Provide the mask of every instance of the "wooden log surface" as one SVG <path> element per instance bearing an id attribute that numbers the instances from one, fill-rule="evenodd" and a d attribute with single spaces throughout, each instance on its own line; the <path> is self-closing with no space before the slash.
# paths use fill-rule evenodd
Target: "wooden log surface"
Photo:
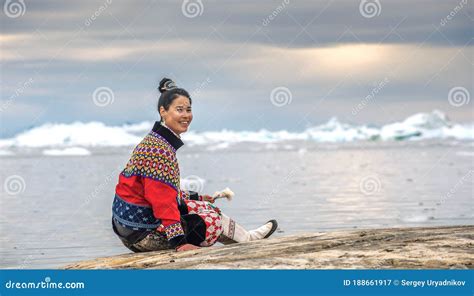
<path id="1" fill-rule="evenodd" d="M 411 228 L 397 228 L 338 231 L 323 233 L 312 233 L 273 238 L 258 241 L 222 246 L 224 245 L 183 252 L 175 252 L 174 250 L 143 253 L 135 253 L 99 258 L 68 265 L 65 269 L 451 269 L 472 269 L 474 265 L 474 225 L 454 226 Z"/>

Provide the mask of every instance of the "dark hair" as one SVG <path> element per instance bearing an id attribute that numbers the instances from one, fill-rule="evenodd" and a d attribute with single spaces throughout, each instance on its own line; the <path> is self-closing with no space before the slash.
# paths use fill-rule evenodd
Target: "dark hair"
<path id="1" fill-rule="evenodd" d="M 160 81 L 158 89 L 161 94 L 159 98 L 157 109 L 160 113 L 160 107 L 163 106 L 165 110 L 168 110 L 174 99 L 180 96 L 184 96 L 188 98 L 191 104 L 193 103 L 189 94 L 185 89 L 177 87 L 174 81 L 170 79 L 165 77 Z"/>

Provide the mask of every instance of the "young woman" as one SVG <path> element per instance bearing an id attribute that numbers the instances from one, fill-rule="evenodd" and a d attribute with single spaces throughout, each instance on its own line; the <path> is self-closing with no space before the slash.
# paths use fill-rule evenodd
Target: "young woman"
<path id="1" fill-rule="evenodd" d="M 151 132 L 138 144 L 125 168 L 120 174 L 113 203 L 113 212 L 112 223 L 114 231 L 122 241 L 126 247 L 135 252 L 143 252 L 168 249 L 174 249 L 182 251 L 211 246 L 219 241 L 225 244 L 263 239 L 268 237 L 277 229 L 277 223 L 274 219 L 254 230 L 248 231 L 223 214 L 219 209 L 213 205 L 214 199 L 210 196 L 185 191 L 180 189 L 180 172 L 176 156 L 176 152 L 183 144 L 180 138 L 181 134 L 187 131 L 193 117 L 191 105 L 192 101 L 188 92 L 182 88 L 178 88 L 172 80 L 165 78 L 160 81 L 159 90 L 161 94 L 158 103 L 158 111 L 161 118 L 160 122 L 156 122 Z"/>

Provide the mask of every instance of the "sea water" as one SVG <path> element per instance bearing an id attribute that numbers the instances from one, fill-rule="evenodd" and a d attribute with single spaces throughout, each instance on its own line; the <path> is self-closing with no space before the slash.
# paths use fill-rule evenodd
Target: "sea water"
<path id="1" fill-rule="evenodd" d="M 215 203 L 228 215 L 247 228 L 256 227 L 270 219 L 277 219 L 280 226 L 275 235 L 281 236 L 307 232 L 323 232 L 333 230 L 412 226 L 456 225 L 473 224 L 473 182 L 474 158 L 472 141 L 439 140 L 376 142 L 320 143 L 294 140 L 275 143 L 239 143 L 216 149 L 211 146 L 185 145 L 178 152 L 183 187 L 210 194 L 229 186 L 235 193 L 233 201 L 219 200 Z M 2 169 L 0 175 L 3 184 L 0 202 L 0 267 L 5 268 L 56 268 L 75 261 L 129 252 L 114 235 L 111 226 L 111 205 L 118 176 L 129 158 L 133 146 L 88 148 L 88 154 L 43 153 L 43 149 L 32 148 L 10 149 L 13 154 L 1 156 Z"/>

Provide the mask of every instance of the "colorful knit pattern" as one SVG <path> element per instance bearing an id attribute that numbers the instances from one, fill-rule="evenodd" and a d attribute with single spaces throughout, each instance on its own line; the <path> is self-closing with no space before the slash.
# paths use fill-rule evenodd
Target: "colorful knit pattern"
<path id="1" fill-rule="evenodd" d="M 113 212 L 113 217 L 123 226 L 127 228 L 135 230 L 154 229 L 161 225 L 161 221 L 155 218 L 151 207 L 141 206 L 129 203 L 120 198 L 117 194 L 115 197 L 112 208 Z"/>
<path id="2" fill-rule="evenodd" d="M 184 232 L 182 227 L 180 223 L 174 223 L 176 224 L 172 224 L 166 227 L 165 228 L 165 232 L 168 240 L 170 240 L 175 237 L 182 235 L 184 235 Z"/>
<path id="3" fill-rule="evenodd" d="M 200 216 L 203 220 L 205 222 L 206 228 L 205 240 L 200 245 L 205 247 L 210 246 L 216 243 L 217 240 L 223 231 L 221 213 L 220 209 L 209 203 L 210 202 L 199 201 L 185 200 L 186 204 L 188 208 L 189 214 L 196 214 Z"/>
<path id="4" fill-rule="evenodd" d="M 175 149 L 162 137 L 158 133 L 150 132 L 134 150 L 132 155 L 126 167 L 122 173 L 125 177 L 136 176 L 148 177 L 162 182 L 171 186 L 177 190 L 180 188 L 180 174 Z"/>

